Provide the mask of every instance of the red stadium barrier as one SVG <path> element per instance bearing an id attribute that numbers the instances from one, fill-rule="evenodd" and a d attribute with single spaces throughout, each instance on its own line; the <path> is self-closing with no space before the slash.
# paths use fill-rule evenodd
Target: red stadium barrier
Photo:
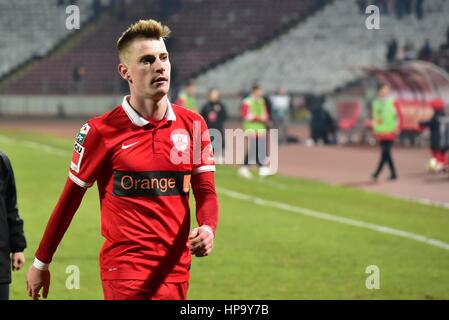
<path id="1" fill-rule="evenodd" d="M 431 103 L 432 102 L 415 100 L 395 100 L 395 106 L 398 112 L 400 124 L 400 130 L 404 131 L 420 133 L 424 129 L 418 124 L 422 121 L 425 121 L 431 118 L 433 114 L 433 109 Z M 348 100 L 344 101 L 338 101 L 336 104 L 336 116 L 339 128 L 342 131 L 349 131 L 355 128 L 360 121 L 363 120 L 363 126 L 367 128 L 371 128 L 371 124 L 370 117 L 365 119 L 361 119 L 361 105 L 360 101 L 354 100 Z"/>
<path id="2" fill-rule="evenodd" d="M 423 131 L 423 128 L 419 124 L 420 121 L 425 121 L 431 118 L 433 114 L 433 109 L 431 103 L 427 101 L 409 100 L 396 100 L 395 105 L 398 112 L 399 117 L 400 121 L 400 127 L 401 131 L 409 131 L 418 133 Z"/>
<path id="3" fill-rule="evenodd" d="M 359 121 L 360 116 L 361 112 L 361 106 L 359 101 L 339 101 L 336 105 L 336 113 L 339 129 L 343 131 L 349 131 L 355 127 Z"/>

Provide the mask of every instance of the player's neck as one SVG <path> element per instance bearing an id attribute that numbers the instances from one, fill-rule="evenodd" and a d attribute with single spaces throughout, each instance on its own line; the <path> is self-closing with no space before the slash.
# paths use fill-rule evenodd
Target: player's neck
<path id="1" fill-rule="evenodd" d="M 143 117 L 147 119 L 150 119 L 158 121 L 161 120 L 165 116 L 168 105 L 168 98 L 169 97 L 165 96 L 161 99 L 157 101 L 142 98 L 131 95 L 129 102 L 132 107 Z"/>

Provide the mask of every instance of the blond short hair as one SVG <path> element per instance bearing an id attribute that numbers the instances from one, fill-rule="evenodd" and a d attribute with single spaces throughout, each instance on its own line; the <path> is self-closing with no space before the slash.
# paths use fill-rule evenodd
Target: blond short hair
<path id="1" fill-rule="evenodd" d="M 119 52 L 119 57 L 121 62 L 125 61 L 126 56 L 129 46 L 133 40 L 138 38 L 155 39 L 155 40 L 164 39 L 168 38 L 171 32 L 168 26 L 162 24 L 162 23 L 152 19 L 147 20 L 141 20 L 131 25 L 124 31 L 120 37 L 117 42 L 117 48 Z"/>

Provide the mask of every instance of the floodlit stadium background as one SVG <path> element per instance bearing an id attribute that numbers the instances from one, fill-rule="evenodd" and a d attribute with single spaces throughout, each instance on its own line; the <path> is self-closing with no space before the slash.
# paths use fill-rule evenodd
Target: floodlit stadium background
<path id="1" fill-rule="evenodd" d="M 449 212 L 449 172 L 429 173 L 427 167 L 430 157 L 428 132 L 415 125 L 431 115 L 430 100 L 441 97 L 449 113 L 449 2 L 444 0 L 398 0 L 394 1 L 256 0 L 147 0 L 72 1 L 56 0 L 0 0 L 0 148 L 10 156 L 16 176 L 20 209 L 28 242 L 26 268 L 14 274 L 11 299 L 26 299 L 24 275 L 30 264 L 47 221 L 65 182 L 72 152 L 74 135 L 88 118 L 105 112 L 120 104 L 128 86 L 116 73 L 117 57 L 115 43 L 122 31 L 135 20 L 153 18 L 172 28 L 172 36 L 167 44 L 172 64 L 172 102 L 186 81 L 196 82 L 199 107 L 205 102 L 207 90 L 218 87 L 230 115 L 227 128 L 240 128 L 239 103 L 255 82 L 260 84 L 268 98 L 282 86 L 291 97 L 289 143 L 279 146 L 279 173 L 274 176 L 247 180 L 237 175 L 237 165 L 218 165 L 216 177 L 221 213 L 214 253 L 209 258 L 193 260 L 189 299 L 445 299 L 449 298 Z M 87 194 L 54 258 L 49 299 L 102 299 L 98 265 L 98 252 L 102 244 L 98 198 L 95 186 Z M 399 181 L 372 183 L 369 177 L 378 160 L 378 150 L 367 122 L 375 84 L 378 79 L 390 83 L 393 95 L 400 101 L 406 120 L 393 152 L 399 176 Z M 335 145 L 312 144 L 308 127 L 312 111 L 321 106 L 332 115 L 338 128 Z M 369 289 L 372 278 L 370 266 L 378 266 L 380 289 Z M 377 28 L 372 15 L 376 11 L 364 11 L 372 3 L 381 10 Z M 73 288 L 73 266 L 79 270 L 79 288 Z M 70 29 L 73 23 L 79 9 L 80 28 Z"/>

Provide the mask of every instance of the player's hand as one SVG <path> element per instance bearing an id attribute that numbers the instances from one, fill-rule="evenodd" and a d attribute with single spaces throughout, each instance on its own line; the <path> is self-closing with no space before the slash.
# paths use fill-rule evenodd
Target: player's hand
<path id="1" fill-rule="evenodd" d="M 212 229 L 208 226 L 200 226 L 202 227 L 195 228 L 191 231 L 189 236 L 190 244 L 190 248 L 191 254 L 197 257 L 201 257 L 208 256 L 211 252 L 213 248 L 214 235 Z"/>
<path id="2" fill-rule="evenodd" d="M 32 265 L 29 270 L 27 274 L 27 282 L 26 280 L 28 295 L 34 299 L 32 300 L 39 300 L 40 296 L 40 291 L 43 287 L 43 298 L 47 298 L 49 290 L 50 282 L 50 270 L 40 270 L 36 268 L 36 267 Z"/>
<path id="3" fill-rule="evenodd" d="M 20 270 L 23 266 L 25 262 L 25 257 L 23 253 L 24 252 L 14 252 L 16 253 L 12 253 L 11 260 L 11 265 L 12 271 L 16 271 Z"/>

